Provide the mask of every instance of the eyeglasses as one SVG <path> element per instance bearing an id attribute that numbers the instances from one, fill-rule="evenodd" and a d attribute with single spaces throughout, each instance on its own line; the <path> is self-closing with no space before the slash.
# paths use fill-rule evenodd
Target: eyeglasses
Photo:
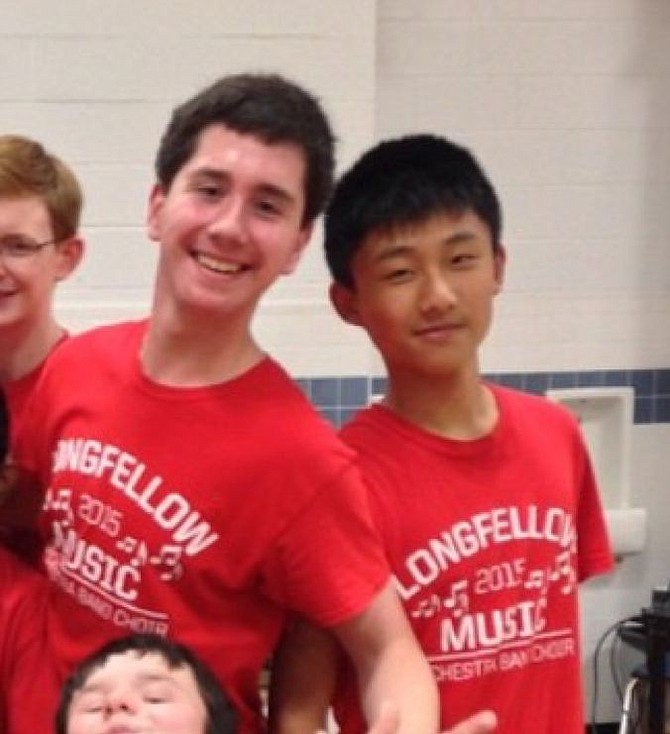
<path id="1" fill-rule="evenodd" d="M 9 235 L 0 238 L 0 256 L 5 256 L 11 259 L 22 259 L 31 257 L 49 245 L 56 244 L 56 240 L 52 240 L 41 242 L 37 242 L 30 238 L 16 235 Z"/>

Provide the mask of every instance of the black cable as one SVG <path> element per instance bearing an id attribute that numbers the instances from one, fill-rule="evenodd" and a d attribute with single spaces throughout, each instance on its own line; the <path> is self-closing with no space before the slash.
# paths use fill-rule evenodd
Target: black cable
<path id="1" fill-rule="evenodd" d="M 593 691 L 589 729 L 592 734 L 597 734 L 596 724 L 599 682 L 599 662 L 602 649 L 604 644 L 611 635 L 616 632 L 618 634 L 622 627 L 629 623 L 639 622 L 643 619 L 638 615 L 634 615 L 617 621 L 608 627 L 601 635 L 596 644 L 594 652 L 593 673 Z"/>
<path id="2" fill-rule="evenodd" d="M 619 625 L 610 652 L 610 670 L 612 678 L 619 701 L 622 705 L 625 693 L 624 689 L 626 684 L 622 678 L 621 671 L 621 666 L 617 666 L 617 660 L 621 651 L 622 644 L 626 639 L 623 633 L 629 628 L 633 631 L 641 632 L 644 636 L 644 617 L 639 615 L 622 620 Z M 630 673 L 625 674 L 628 678 Z"/>
<path id="3" fill-rule="evenodd" d="M 623 691 L 623 687 L 617 667 L 617 659 L 621 644 L 621 631 L 626 625 L 625 621 L 619 624 L 616 630 L 610 650 L 609 661 L 610 673 L 618 700 L 621 706 L 623 703 L 624 696 Z"/>

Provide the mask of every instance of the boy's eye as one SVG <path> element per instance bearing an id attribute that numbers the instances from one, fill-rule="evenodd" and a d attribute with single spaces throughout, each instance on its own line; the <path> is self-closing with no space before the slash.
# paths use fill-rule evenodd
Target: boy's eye
<path id="1" fill-rule="evenodd" d="M 15 236 L 0 238 L 0 249 L 8 253 L 8 255 L 16 257 L 23 257 L 32 254 L 42 248 L 39 244 L 30 240 Z"/>
<path id="2" fill-rule="evenodd" d="M 204 185 L 204 184 L 196 187 L 195 191 L 204 197 L 209 198 L 214 198 L 218 196 L 220 192 L 220 187 L 210 184 Z"/>
<path id="3" fill-rule="evenodd" d="M 84 713 L 97 713 L 103 710 L 104 706 L 103 702 L 101 698 L 97 696 L 83 698 L 80 702 L 79 701 L 77 708 Z"/>
<path id="4" fill-rule="evenodd" d="M 452 265 L 459 267 L 465 267 L 471 264 L 476 261 L 477 257 L 473 254 L 469 253 L 462 253 L 454 256 L 451 260 Z"/>
<path id="5" fill-rule="evenodd" d="M 281 207 L 275 202 L 271 200 L 261 200 L 257 202 L 256 207 L 259 213 L 266 216 L 279 216 L 282 212 Z"/>
<path id="6" fill-rule="evenodd" d="M 393 283 L 398 283 L 403 282 L 409 279 L 412 275 L 412 271 L 408 268 L 396 268 L 385 273 L 383 277 L 384 280 Z"/>
<path id="7" fill-rule="evenodd" d="M 142 695 L 143 700 L 148 703 L 155 704 L 163 703 L 167 702 L 170 698 L 169 692 L 165 686 L 158 684 L 158 685 L 147 688 L 143 690 Z"/>
<path id="8" fill-rule="evenodd" d="M 190 191 L 198 197 L 204 199 L 218 199 L 222 194 L 222 186 L 220 182 L 207 178 L 191 181 L 190 187 Z"/>

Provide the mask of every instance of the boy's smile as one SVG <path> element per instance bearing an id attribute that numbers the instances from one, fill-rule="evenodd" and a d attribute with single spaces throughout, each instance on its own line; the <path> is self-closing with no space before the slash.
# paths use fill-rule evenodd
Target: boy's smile
<path id="1" fill-rule="evenodd" d="M 223 260 L 213 255 L 202 253 L 196 251 L 194 254 L 195 259 L 204 267 L 216 273 L 229 274 L 239 273 L 248 268 L 247 265 L 239 263 L 233 263 L 228 260 Z"/>
<path id="2" fill-rule="evenodd" d="M 501 249 L 494 255 L 489 229 L 473 212 L 460 214 L 437 214 L 421 222 L 369 235 L 352 260 L 353 291 L 336 284 L 333 288 L 333 299 L 338 310 L 346 319 L 365 328 L 381 353 L 391 375 L 426 373 L 445 376 L 462 369 L 477 371 L 477 350 L 489 328 L 492 312 L 492 302 L 502 283 L 504 256 Z"/>

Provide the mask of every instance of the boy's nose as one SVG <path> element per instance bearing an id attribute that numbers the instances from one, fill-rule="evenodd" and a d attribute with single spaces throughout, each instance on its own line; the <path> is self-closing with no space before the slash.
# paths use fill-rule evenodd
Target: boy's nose
<path id="1" fill-rule="evenodd" d="M 232 199 L 227 199 L 218 209 L 209 223 L 208 230 L 214 236 L 238 239 L 242 239 L 246 238 L 247 231 L 244 202 Z"/>
<path id="2" fill-rule="evenodd" d="M 11 267 L 9 261 L 9 257 L 7 256 L 0 249 L 0 276 L 10 273 Z"/>
<path id="3" fill-rule="evenodd" d="M 420 296 L 420 307 L 425 311 L 447 309 L 456 303 L 456 295 L 453 288 L 446 279 L 438 274 L 426 275 L 423 281 Z"/>
<path id="4" fill-rule="evenodd" d="M 132 690 L 123 689 L 112 692 L 108 697 L 105 706 L 105 712 L 108 717 L 118 713 L 131 713 L 135 710 L 136 706 L 134 702 L 136 697 Z"/>

